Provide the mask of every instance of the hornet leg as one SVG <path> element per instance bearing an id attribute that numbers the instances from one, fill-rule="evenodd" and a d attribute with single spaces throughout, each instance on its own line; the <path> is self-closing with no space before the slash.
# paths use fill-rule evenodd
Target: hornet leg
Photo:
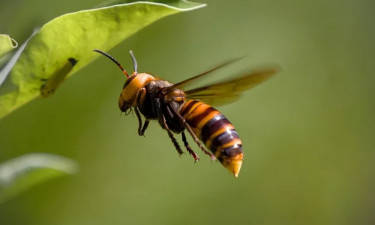
<path id="1" fill-rule="evenodd" d="M 200 141 L 195 134 L 190 126 L 186 121 L 174 108 L 169 106 L 170 108 L 179 119 L 184 125 L 185 127 L 188 131 L 194 140 L 204 153 L 210 156 L 211 159 L 214 160 L 216 159 L 215 155 L 210 152 L 203 147 Z"/>
<path id="2" fill-rule="evenodd" d="M 139 126 L 138 127 L 138 132 L 139 136 L 143 136 L 144 132 L 142 134 L 142 119 L 139 111 L 137 107 L 134 107 L 135 112 L 138 119 Z"/>
<path id="3" fill-rule="evenodd" d="M 147 119 L 146 119 L 144 124 L 142 130 L 141 130 L 139 135 L 144 136 L 144 134 L 149 124 L 149 120 Z"/>
<path id="4" fill-rule="evenodd" d="M 191 155 L 192 155 L 195 161 L 195 162 L 199 161 L 199 157 L 191 148 L 188 143 L 184 132 L 182 130 L 182 139 L 187 150 L 190 154 Z"/>
<path id="5" fill-rule="evenodd" d="M 149 119 L 146 118 L 145 122 L 142 128 L 142 121 L 140 113 L 137 107 L 135 107 L 135 111 L 138 118 L 139 123 L 138 132 L 139 136 L 144 136 L 144 134 L 149 124 Z M 140 101 L 141 95 L 145 93 L 146 92 L 145 88 L 143 88 L 138 92 L 137 93 L 136 99 L 137 101 L 137 105 L 140 105 Z"/>
<path id="6" fill-rule="evenodd" d="M 179 154 L 179 155 L 183 154 L 183 152 L 180 147 L 177 141 L 173 135 L 173 134 L 168 127 L 168 126 L 166 122 L 165 118 L 162 114 L 163 123 L 164 127 L 167 131 L 168 134 L 174 145 L 176 149 Z"/>
<path id="7" fill-rule="evenodd" d="M 169 137 L 172 141 L 176 149 L 180 156 L 183 152 L 180 147 L 180 146 L 177 141 L 173 135 L 172 131 L 170 130 L 168 126 L 165 118 L 160 109 L 161 109 L 161 106 L 159 101 L 156 101 L 158 111 L 157 109 L 157 111 L 159 119 L 163 125 L 163 128 L 166 129 Z"/>

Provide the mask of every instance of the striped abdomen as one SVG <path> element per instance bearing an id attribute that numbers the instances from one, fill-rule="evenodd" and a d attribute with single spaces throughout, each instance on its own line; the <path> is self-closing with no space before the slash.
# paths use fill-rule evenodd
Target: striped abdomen
<path id="1" fill-rule="evenodd" d="M 237 132 L 234 127 L 222 113 L 210 106 L 202 102 L 194 100 L 189 100 L 182 106 L 180 113 L 191 127 L 196 135 L 217 158 L 226 168 L 236 176 L 238 175 L 242 162 L 243 158 L 242 143 Z"/>

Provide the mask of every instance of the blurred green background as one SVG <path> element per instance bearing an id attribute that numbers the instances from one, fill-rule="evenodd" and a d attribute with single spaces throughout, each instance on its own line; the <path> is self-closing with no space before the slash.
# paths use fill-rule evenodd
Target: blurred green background
<path id="1" fill-rule="evenodd" d="M 219 108 L 237 128 L 244 143 L 245 159 L 239 178 L 235 179 L 218 162 L 212 162 L 192 144 L 202 158 L 196 165 L 188 154 L 179 157 L 165 132 L 155 122 L 151 124 L 144 138 L 137 135 L 138 122 L 135 116 L 120 115 L 117 100 L 125 78 L 116 66 L 103 57 L 86 67 L 64 83 L 52 97 L 33 101 L 0 121 L 0 162 L 29 152 L 47 152 L 65 156 L 76 160 L 80 166 L 79 174 L 49 181 L 33 188 L 11 200 L 0 205 L 0 224 L 60 225 L 107 224 L 353 224 L 375 224 L 375 175 L 374 171 L 375 121 L 375 82 L 373 65 L 375 57 L 374 0 L 314 1 L 240 1 L 210 0 L 206 8 L 164 18 L 139 32 L 109 52 L 128 69 L 133 70 L 128 50 L 134 50 L 141 71 L 151 72 L 172 82 L 183 80 L 230 58 L 246 55 L 244 60 L 219 72 L 219 76 L 228 76 L 265 63 L 278 63 L 283 70 L 274 78 L 247 93 L 236 103 Z M 21 44 L 30 35 L 34 27 L 40 26 L 55 17 L 65 13 L 93 7 L 100 4 L 101 0 L 61 1 L 34 0 L 22 1 L 2 0 L 0 6 L 0 33 L 8 33 Z"/>

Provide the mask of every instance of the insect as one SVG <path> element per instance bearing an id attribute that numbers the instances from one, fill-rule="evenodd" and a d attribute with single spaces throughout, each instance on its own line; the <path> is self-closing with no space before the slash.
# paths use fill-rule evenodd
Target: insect
<path id="1" fill-rule="evenodd" d="M 211 106 L 211 104 L 225 104 L 235 100 L 240 96 L 242 92 L 262 82 L 275 74 L 279 70 L 276 67 L 264 69 L 247 73 L 243 76 L 201 87 L 183 91 L 187 86 L 214 71 L 237 60 L 237 59 L 229 61 L 198 75 L 177 83 L 173 84 L 146 73 L 137 73 L 137 61 L 131 50 L 130 54 L 133 61 L 134 72 L 130 75 L 127 72 L 111 55 L 99 50 L 93 50 L 111 59 L 121 70 L 126 75 L 127 79 L 120 94 L 119 101 L 119 107 L 122 112 L 128 113 L 133 109 L 138 119 L 138 135 L 143 136 L 149 124 L 150 120 L 157 120 L 162 128 L 166 130 L 177 151 L 181 155 L 183 152 L 179 144 L 173 134 L 181 134 L 184 145 L 190 155 L 192 155 L 195 161 L 199 161 L 199 156 L 194 152 L 187 141 L 185 131 L 187 131 L 202 151 L 213 159 L 217 158 L 224 167 L 226 168 L 236 177 L 238 176 L 244 157 L 241 140 L 235 128 L 223 114 Z M 143 124 L 141 114 L 146 118 Z M 206 149 L 203 145 L 204 144 L 209 150 Z"/>

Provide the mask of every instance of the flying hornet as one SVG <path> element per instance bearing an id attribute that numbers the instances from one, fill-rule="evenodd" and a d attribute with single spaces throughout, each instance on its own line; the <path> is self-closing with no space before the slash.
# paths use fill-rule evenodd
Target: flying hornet
<path id="1" fill-rule="evenodd" d="M 186 136 L 185 131 L 187 131 L 202 151 L 213 159 L 218 159 L 222 165 L 226 168 L 236 177 L 238 176 L 244 157 L 241 140 L 238 133 L 230 121 L 220 112 L 211 106 L 229 103 L 238 99 L 243 92 L 266 80 L 272 76 L 278 71 L 278 67 L 273 67 L 256 70 L 228 80 L 211 84 L 196 88 L 185 90 L 187 86 L 198 81 L 201 78 L 214 71 L 236 61 L 237 59 L 228 61 L 207 71 L 195 76 L 174 84 L 162 79 L 157 78 L 150 74 L 146 73 L 138 73 L 137 68 L 137 61 L 131 50 L 130 53 L 133 63 L 134 71 L 130 76 L 127 72 L 120 64 L 120 63 L 107 53 L 99 50 L 93 50 L 111 59 L 121 70 L 126 75 L 127 79 L 120 94 L 118 104 L 121 111 L 127 113 L 132 110 L 134 110 L 139 122 L 138 135 L 143 136 L 151 120 L 157 120 L 163 129 L 165 129 L 174 146 L 179 154 L 183 154 L 182 149 L 173 134 L 181 134 L 182 140 L 187 151 L 193 157 L 195 161 L 199 161 L 199 156 L 193 151 L 188 142 Z M 144 124 L 141 115 L 145 118 Z M 203 145 L 207 146 L 207 150 Z"/>

